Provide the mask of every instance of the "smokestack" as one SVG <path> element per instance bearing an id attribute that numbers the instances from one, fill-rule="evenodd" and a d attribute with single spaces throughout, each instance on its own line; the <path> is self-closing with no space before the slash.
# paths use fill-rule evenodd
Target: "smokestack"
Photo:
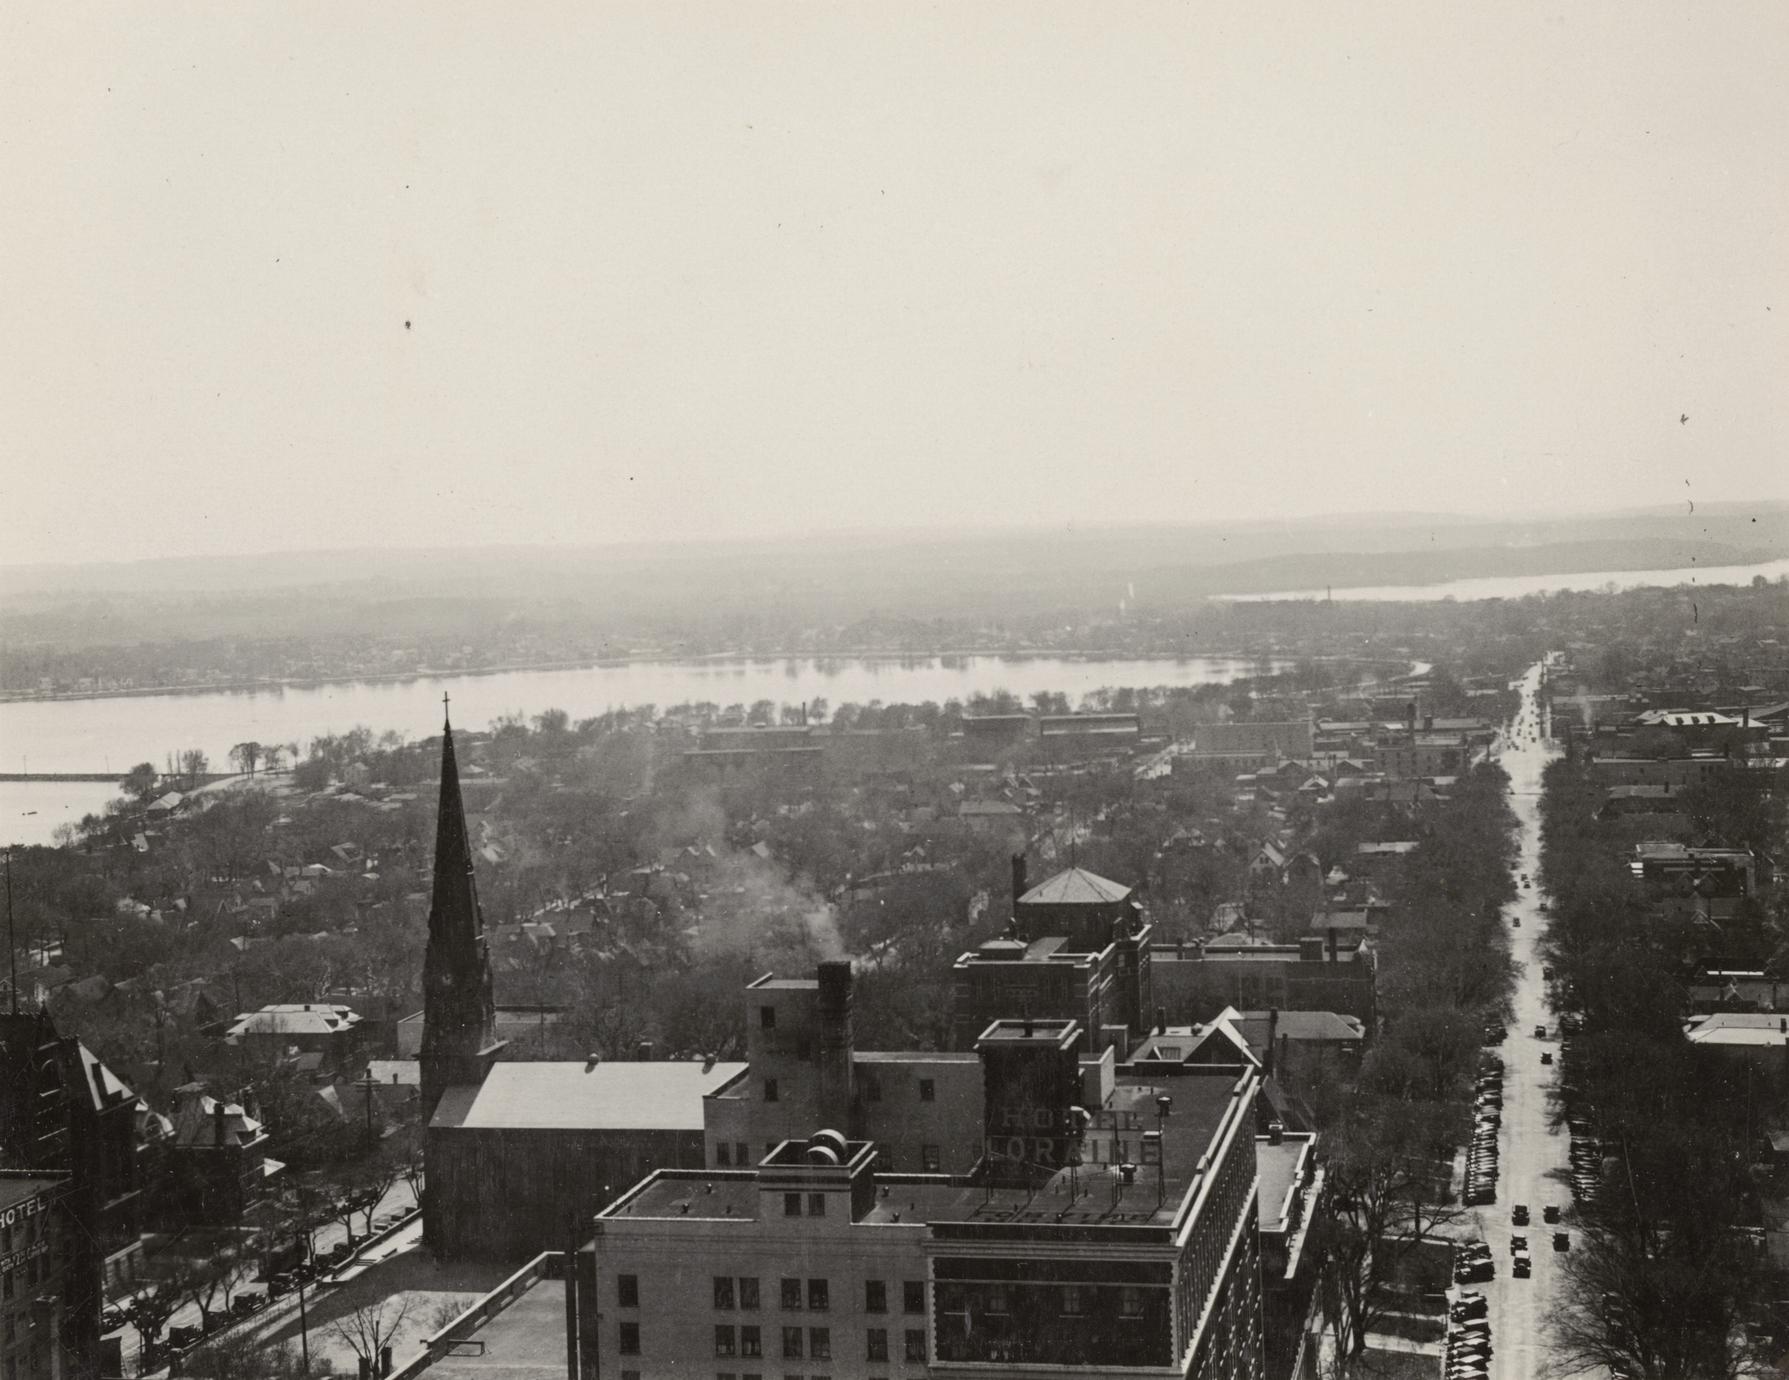
<path id="1" fill-rule="evenodd" d="M 1027 889 L 1027 865 L 1024 853 L 1016 853 L 1011 856 L 1011 870 L 1012 900 L 1015 906 Z"/>
<path id="2" fill-rule="evenodd" d="M 835 960 L 818 965 L 818 1112 L 823 1125 L 848 1134 L 853 1131 L 852 1116 L 854 1105 L 853 1067 L 853 972 L 851 962 Z"/>

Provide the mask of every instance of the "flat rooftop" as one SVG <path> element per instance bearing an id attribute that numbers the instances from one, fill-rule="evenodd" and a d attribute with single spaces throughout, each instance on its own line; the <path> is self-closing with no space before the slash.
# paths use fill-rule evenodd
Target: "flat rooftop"
<path id="1" fill-rule="evenodd" d="M 1301 1181 L 1303 1168 L 1312 1152 L 1314 1137 L 1304 1133 L 1288 1133 L 1279 1145 L 1272 1145 L 1268 1138 L 1256 1137 L 1259 1184 L 1260 1229 L 1265 1232 L 1284 1232 L 1289 1226 L 1287 1209 L 1293 1188 Z"/>
<path id="2" fill-rule="evenodd" d="M 1033 1193 L 1021 1188 L 993 1189 L 966 1176 L 878 1175 L 879 1191 L 872 1207 L 853 1224 L 859 1226 L 935 1224 L 1069 1226 L 1170 1226 L 1177 1218 L 1181 1201 L 1198 1180 L 1200 1166 L 1231 1107 L 1242 1069 L 1211 1064 L 1181 1074 L 1147 1078 L 1121 1077 L 1109 1103 L 1099 1110 L 1081 1142 L 1081 1167 L 1061 1170 Z M 756 1171 L 659 1171 L 599 1215 L 608 1220 L 687 1218 L 750 1223 L 758 1219 L 760 1188 Z M 1166 1155 L 1162 1167 L 1142 1163 L 1141 1136 L 1163 1128 Z M 1136 1169 L 1133 1183 L 1123 1185 L 1111 1161 L 1113 1142 L 1121 1137 Z M 1165 1122 L 1158 1121 L 1156 1098 L 1165 1093 L 1173 1102 Z M 1253 1137 L 1252 1123 L 1241 1127 L 1241 1134 Z"/>
<path id="3" fill-rule="evenodd" d="M 564 1380 L 567 1365 L 564 1284 L 559 1280 L 541 1279 L 455 1349 L 459 1354 L 446 1355 L 432 1363 L 424 1372 L 433 1380 L 448 1380 L 452 1377 L 492 1377 L 498 1380 Z"/>
<path id="4" fill-rule="evenodd" d="M 0 1176 L 0 1210 L 66 1183 L 67 1179 Z"/>

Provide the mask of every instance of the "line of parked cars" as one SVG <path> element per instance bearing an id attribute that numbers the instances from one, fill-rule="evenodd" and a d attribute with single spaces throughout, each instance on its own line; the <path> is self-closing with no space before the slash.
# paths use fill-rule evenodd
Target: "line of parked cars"
<path id="1" fill-rule="evenodd" d="M 1447 1380 L 1482 1380 L 1487 1376 L 1492 1349 L 1487 1300 L 1482 1294 L 1468 1291 L 1450 1306 L 1448 1329 L 1444 1346 L 1444 1375 Z"/>
<path id="2" fill-rule="evenodd" d="M 1597 1202 L 1601 1189 L 1604 1154 L 1600 1141 L 1591 1134 L 1588 1124 L 1574 1121 L 1569 1124 L 1570 1134 L 1569 1157 L 1574 1198 L 1581 1205 L 1592 1208 Z"/>
<path id="3" fill-rule="evenodd" d="M 1481 1241 L 1466 1241 L 1455 1244 L 1453 1273 L 1455 1284 L 1464 1285 L 1486 1282 L 1494 1278 L 1495 1272 L 1494 1256 L 1489 1245 Z"/>
<path id="4" fill-rule="evenodd" d="M 1498 1137 L 1503 1099 L 1502 1089 L 1505 1067 L 1500 1055 L 1487 1051 L 1482 1053 L 1475 1083 L 1474 1131 L 1468 1153 L 1463 1190 L 1464 1202 L 1470 1206 L 1487 1205 L 1494 1201 L 1498 1171 Z"/>

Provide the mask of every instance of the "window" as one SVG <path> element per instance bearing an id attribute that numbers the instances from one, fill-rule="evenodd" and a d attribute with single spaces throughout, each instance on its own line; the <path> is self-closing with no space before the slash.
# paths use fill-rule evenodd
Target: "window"
<path id="1" fill-rule="evenodd" d="M 888 1333 L 886 1328 L 871 1328 L 866 1331 L 866 1356 L 869 1361 L 885 1361 L 889 1359 L 888 1350 Z"/>
<path id="2" fill-rule="evenodd" d="M 923 1102 L 935 1102 L 935 1083 L 933 1079 L 925 1078 L 918 1081 L 919 1099 Z"/>
<path id="3" fill-rule="evenodd" d="M 738 1305 L 742 1310 L 757 1310 L 760 1306 L 759 1281 L 757 1277 L 740 1277 L 738 1281 Z"/>
<path id="4" fill-rule="evenodd" d="M 801 1213 L 801 1195 L 797 1193 L 784 1193 L 784 1213 L 786 1217 L 799 1217 Z"/>
<path id="5" fill-rule="evenodd" d="M 887 1293 L 885 1280 L 865 1280 L 865 1311 L 871 1313 L 885 1313 L 887 1309 Z"/>
<path id="6" fill-rule="evenodd" d="M 751 1358 L 761 1357 L 762 1353 L 761 1331 L 757 1325 L 746 1325 L 739 1328 L 740 1356 Z"/>
<path id="7" fill-rule="evenodd" d="M 641 1371 L 623 1369 L 620 1373 L 621 1380 L 641 1380 Z"/>
<path id="8" fill-rule="evenodd" d="M 729 1310 L 735 1308 L 735 1291 L 733 1278 L 728 1276 L 713 1277 L 713 1306 L 720 1310 Z"/>
<path id="9" fill-rule="evenodd" d="M 767 1103 L 774 1103 L 779 1101 L 779 1092 L 777 1079 L 772 1078 L 765 1078 L 763 1086 L 763 1100 Z"/>
<path id="10" fill-rule="evenodd" d="M 750 1159 L 747 1144 L 739 1141 L 735 1146 L 735 1164 L 740 1167 L 750 1167 Z"/>
<path id="11" fill-rule="evenodd" d="M 1004 1284 L 991 1284 L 987 1291 L 987 1308 L 990 1314 L 1005 1314 L 1009 1312 L 1008 1293 Z"/>
<path id="12" fill-rule="evenodd" d="M 777 1020 L 776 1008 L 772 1005 L 761 1005 L 759 1009 L 760 1021 L 760 1028 L 764 1030 L 776 1030 Z"/>
<path id="13" fill-rule="evenodd" d="M 908 1280 L 903 1282 L 903 1311 L 910 1314 L 923 1314 L 925 1310 L 925 1285 L 923 1280 Z"/>
<path id="14" fill-rule="evenodd" d="M 824 1193 L 809 1193 L 807 1199 L 807 1210 L 809 1216 L 818 1217 L 825 1215 L 826 1197 Z"/>
<path id="15" fill-rule="evenodd" d="M 909 1362 L 923 1363 L 927 1361 L 926 1332 L 922 1329 L 907 1329 L 904 1333 L 904 1359 Z"/>
<path id="16" fill-rule="evenodd" d="M 1140 1318 L 1143 1313 L 1143 1299 L 1142 1290 L 1137 1286 L 1126 1285 L 1122 1287 L 1120 1313 L 1125 1318 Z"/>
<path id="17" fill-rule="evenodd" d="M 1071 1284 L 1063 1286 L 1062 1293 L 1062 1312 L 1066 1315 L 1081 1315 L 1084 1310 L 1084 1297 L 1083 1286 Z"/>
<path id="18" fill-rule="evenodd" d="M 925 1144 L 921 1146 L 922 1154 L 922 1165 L 925 1172 L 939 1172 L 941 1164 L 941 1158 L 940 1147 L 935 1144 Z"/>
<path id="19" fill-rule="evenodd" d="M 864 1079 L 864 1090 L 866 1101 L 878 1104 L 882 1099 L 882 1090 L 879 1078 L 876 1074 L 865 1074 Z"/>
<path id="20" fill-rule="evenodd" d="M 729 1372 L 717 1372 L 714 1380 L 737 1380 L 736 1374 Z"/>
<path id="21" fill-rule="evenodd" d="M 823 1360 L 831 1358 L 830 1329 L 823 1327 L 816 1327 L 808 1329 L 809 1355 L 811 1359 L 819 1359 Z"/>
<path id="22" fill-rule="evenodd" d="M 731 1167 L 731 1147 L 729 1143 L 721 1142 L 716 1145 L 716 1161 L 717 1167 Z"/>
<path id="23" fill-rule="evenodd" d="M 803 1354 L 804 1337 L 802 1328 L 798 1326 L 783 1326 L 782 1331 L 782 1354 L 784 1358 L 801 1358 Z"/>
<path id="24" fill-rule="evenodd" d="M 782 1278 L 781 1283 L 781 1305 L 784 1310 L 799 1311 L 802 1307 L 802 1280 L 795 1278 Z"/>
<path id="25" fill-rule="evenodd" d="M 731 1325 L 715 1325 L 714 1330 L 714 1354 L 718 1357 L 732 1357 L 736 1355 L 736 1334 L 735 1327 Z"/>
<path id="26" fill-rule="evenodd" d="M 1142 1164 L 1161 1164 L 1161 1138 L 1159 1133 L 1145 1133 L 1142 1143 Z"/>
<path id="27" fill-rule="evenodd" d="M 619 1274 L 617 1278 L 617 1286 L 618 1306 L 626 1308 L 634 1308 L 639 1306 L 638 1276 L 633 1274 Z"/>
<path id="28" fill-rule="evenodd" d="M 641 1351 L 640 1326 L 637 1322 L 622 1322 L 619 1326 L 619 1350 L 622 1355 L 639 1355 Z"/>
<path id="29" fill-rule="evenodd" d="M 825 1311 L 829 1309 L 829 1286 L 826 1278 L 808 1279 L 807 1296 L 808 1309 L 815 1311 Z"/>

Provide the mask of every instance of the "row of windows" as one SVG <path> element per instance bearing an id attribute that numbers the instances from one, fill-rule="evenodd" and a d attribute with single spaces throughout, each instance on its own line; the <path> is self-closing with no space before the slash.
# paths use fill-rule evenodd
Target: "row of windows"
<path id="1" fill-rule="evenodd" d="M 800 1277 L 781 1277 L 779 1292 L 781 1309 L 800 1312 L 804 1307 L 810 1311 L 827 1311 L 830 1307 L 830 1284 L 826 1278 L 809 1278 L 804 1282 Z M 760 1280 L 756 1277 L 713 1276 L 712 1281 L 713 1306 L 719 1310 L 757 1310 L 760 1306 Z M 864 1312 L 876 1314 L 888 1312 L 887 1281 L 871 1279 L 864 1281 Z M 910 1314 L 923 1314 L 925 1310 L 925 1284 L 923 1280 L 902 1280 L 902 1310 Z M 617 1275 L 618 1301 L 621 1307 L 639 1307 L 638 1275 Z"/>
<path id="2" fill-rule="evenodd" d="M 866 1102 L 882 1102 L 882 1088 L 879 1077 L 867 1074 L 863 1080 L 862 1087 Z M 936 1100 L 935 1080 L 928 1078 L 917 1079 L 918 1097 L 920 1101 L 930 1103 Z M 780 1101 L 780 1084 L 776 1078 L 764 1078 L 763 1083 L 763 1102 L 775 1103 Z"/>
<path id="3" fill-rule="evenodd" d="M 782 1326 L 781 1331 L 781 1354 L 784 1359 L 832 1360 L 831 1328 L 821 1327 Z M 714 1328 L 714 1347 L 716 1357 L 760 1358 L 763 1354 L 762 1328 L 754 1325 L 736 1326 L 725 1323 Z M 926 1331 L 922 1329 L 904 1329 L 902 1336 L 904 1361 L 922 1363 L 927 1360 Z M 866 1361 L 885 1361 L 889 1359 L 889 1329 L 873 1328 L 865 1330 Z M 639 1322 L 623 1321 L 618 1328 L 619 1350 L 622 1355 L 635 1356 L 642 1354 L 642 1336 Z"/>

